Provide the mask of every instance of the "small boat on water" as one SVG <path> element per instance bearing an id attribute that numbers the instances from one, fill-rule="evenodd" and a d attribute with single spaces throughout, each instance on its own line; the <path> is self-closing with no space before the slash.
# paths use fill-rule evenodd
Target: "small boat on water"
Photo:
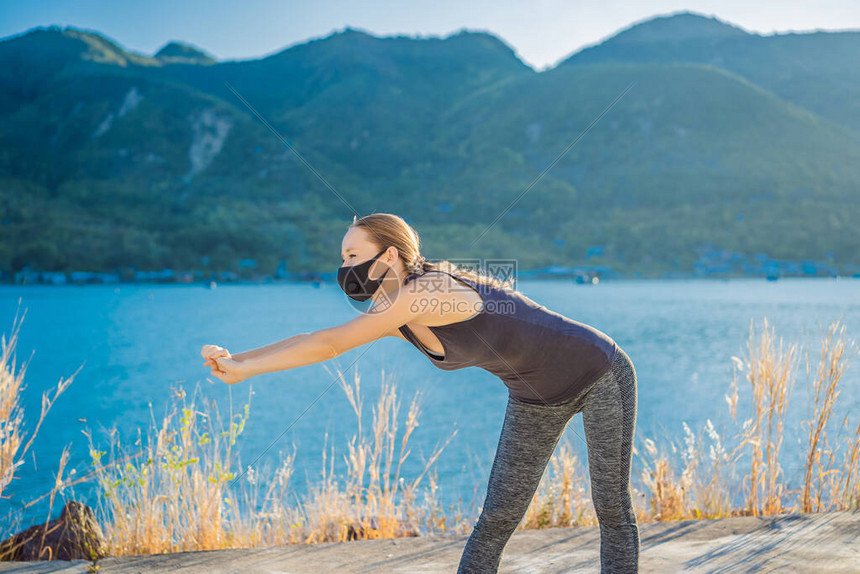
<path id="1" fill-rule="evenodd" d="M 595 285 L 599 283 L 599 279 L 596 273 L 592 272 L 587 273 L 580 273 L 576 274 L 574 279 L 576 284 L 595 284 Z"/>

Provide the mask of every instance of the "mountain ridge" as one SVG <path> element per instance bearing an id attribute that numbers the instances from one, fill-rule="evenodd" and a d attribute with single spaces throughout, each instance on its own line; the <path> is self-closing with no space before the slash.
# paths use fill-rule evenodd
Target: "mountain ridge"
<path id="1" fill-rule="evenodd" d="M 712 50 L 681 60 L 677 52 L 698 42 L 696 34 L 678 34 L 678 44 L 645 34 L 656 51 L 637 62 L 613 40 L 569 63 L 538 72 L 521 61 L 512 48 L 489 32 L 463 30 L 443 38 L 377 37 L 352 28 L 254 60 L 198 62 L 202 50 L 179 42 L 160 58 L 130 54 L 117 43 L 75 30 L 0 45 L 0 117 L 7 129 L 0 136 L 0 267 L 98 268 L 208 265 L 232 269 L 239 259 L 255 258 L 262 268 L 325 269 L 352 214 L 332 189 L 360 212 L 387 211 L 404 214 L 425 235 L 428 257 L 517 257 L 524 267 L 587 260 L 631 272 L 645 266 L 655 272 L 691 267 L 703 243 L 743 252 L 768 252 L 777 257 L 816 257 L 829 252 L 844 261 L 860 250 L 860 241 L 851 226 L 860 214 L 860 130 L 851 123 L 852 105 L 834 106 L 834 95 L 814 91 L 821 86 L 839 86 L 837 95 L 854 93 L 860 83 L 829 62 L 818 67 L 823 79 L 802 92 L 773 81 L 784 69 L 794 72 L 834 45 L 832 36 L 809 36 L 800 44 L 811 53 L 789 59 L 794 44 L 723 30 L 721 21 L 693 15 L 657 24 L 664 31 L 688 22 L 707 27 L 725 45 L 745 50 L 766 69 L 714 65 Z M 466 244 L 504 211 L 504 217 L 470 250 Z M 609 111 L 605 108 L 632 83 L 634 87 Z M 849 50 L 855 36 L 838 37 Z M 735 51 L 717 54 L 732 63 Z"/>

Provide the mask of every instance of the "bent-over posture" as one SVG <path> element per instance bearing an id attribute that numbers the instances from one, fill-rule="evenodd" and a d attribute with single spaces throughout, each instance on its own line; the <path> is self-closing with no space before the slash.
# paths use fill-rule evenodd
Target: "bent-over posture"
<path id="1" fill-rule="evenodd" d="M 218 345 L 205 345 L 201 353 L 214 375 L 231 384 L 255 375 L 317 363 L 384 336 L 396 336 L 410 342 L 442 370 L 454 370 L 476 365 L 498 376 L 509 392 L 507 407 L 482 511 L 467 541 L 459 564 L 458 573 L 496 573 L 505 547 L 526 512 L 550 458 L 570 419 L 582 411 L 593 503 L 599 523 L 601 572 L 637 572 L 640 541 L 630 488 L 632 445 L 636 419 L 637 379 L 632 361 L 610 336 L 597 329 L 547 309 L 501 281 L 447 263 L 429 263 L 420 255 L 418 234 L 400 216 L 378 212 L 354 221 L 342 240 L 343 265 L 338 269 L 338 283 L 351 300 L 372 301 L 373 307 L 345 324 L 300 335 L 264 347 L 233 355 Z"/>

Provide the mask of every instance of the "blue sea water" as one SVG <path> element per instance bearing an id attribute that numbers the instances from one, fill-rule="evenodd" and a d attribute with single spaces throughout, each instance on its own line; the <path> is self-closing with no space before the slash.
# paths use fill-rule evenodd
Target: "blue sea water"
<path id="1" fill-rule="evenodd" d="M 190 393 L 198 383 L 204 394 L 217 400 L 222 412 L 239 411 L 253 388 L 249 420 L 239 442 L 242 464 L 276 463 L 280 452 L 296 451 L 296 471 L 291 481 L 297 494 L 320 479 L 323 448 L 334 449 L 334 472 L 343 477 L 347 442 L 357 430 L 356 415 L 336 379 L 338 367 L 350 383 L 358 372 L 364 397 L 364 429 L 368 433 L 383 376 L 397 387 L 401 402 L 396 457 L 411 399 L 421 392 L 419 424 L 409 439 L 410 454 L 400 474 L 408 480 L 419 473 L 436 446 L 458 431 L 438 460 L 439 497 L 447 507 L 456 503 L 473 510 L 482 503 L 505 411 L 508 391 L 496 377 L 476 367 L 448 372 L 437 369 L 410 343 L 390 337 L 365 345 L 328 362 L 260 376 L 230 387 L 210 375 L 199 354 L 203 344 L 217 344 L 238 352 L 348 321 L 357 314 L 336 284 L 223 284 L 212 290 L 202 285 L 8 286 L 0 288 L 0 327 L 8 341 L 16 313 L 24 315 L 17 344 L 17 367 L 27 362 L 23 400 L 29 432 L 37 421 L 42 392 L 78 371 L 68 390 L 57 400 L 0 504 L 0 531 L 12 527 L 8 513 L 50 490 L 63 447 L 71 447 L 71 467 L 83 475 L 90 467 L 86 430 L 102 448 L 109 444 L 108 432 L 115 427 L 127 445 L 164 413 L 173 389 L 181 385 Z M 725 398 L 733 375 L 733 356 L 745 359 L 751 327 L 759 335 L 766 317 L 777 337 L 808 352 L 810 367 L 814 374 L 822 337 L 831 321 L 841 320 L 851 341 L 860 333 L 860 279 L 788 278 L 773 282 L 755 279 L 619 280 L 586 286 L 558 280 L 521 280 L 517 287 L 529 297 L 555 311 L 598 328 L 613 337 L 634 361 L 638 378 L 637 448 L 647 436 L 661 444 L 670 439 L 683 446 L 683 422 L 698 433 L 710 418 L 721 435 L 734 433 Z M 781 461 L 788 484 L 797 484 L 802 467 L 803 421 L 809 408 L 805 367 L 801 358 L 787 416 Z M 856 359 L 848 364 L 833 419 L 848 415 L 853 428 L 857 426 L 860 368 Z M 585 462 L 584 434 L 579 414 L 565 432 Z M 14 513 L 24 526 L 44 516 L 44 503 Z M 739 423 L 748 416 L 748 385 L 739 373 Z M 74 496 L 92 504 L 94 491 L 79 485 Z M 634 455 L 634 486 L 638 485 L 642 466 Z"/>

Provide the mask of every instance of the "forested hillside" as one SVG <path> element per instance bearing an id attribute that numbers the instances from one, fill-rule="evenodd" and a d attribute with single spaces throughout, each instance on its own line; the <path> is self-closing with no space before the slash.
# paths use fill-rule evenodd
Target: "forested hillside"
<path id="1" fill-rule="evenodd" d="M 240 260 L 254 259 L 259 271 L 330 271 L 339 266 L 340 240 L 353 215 L 385 210 L 402 215 L 420 231 L 426 257 L 517 258 L 522 269 L 551 265 L 606 264 L 624 274 L 690 270 L 704 247 L 794 260 L 828 258 L 838 264 L 860 263 L 860 57 L 860 33 L 846 32 L 760 36 L 696 14 L 680 14 L 639 23 L 541 73 L 526 66 L 504 42 L 488 33 L 463 31 L 444 38 L 378 37 L 349 28 L 260 59 L 222 62 L 198 48 L 173 42 L 150 57 L 128 51 L 104 36 L 71 28 L 40 28 L 0 41 L 0 195 L 0 269 L 13 272 L 25 267 L 48 270 L 186 269 L 235 270 Z M 522 192 L 590 125 L 590 131 L 521 198 Z M 480 234 L 519 196 L 515 204 L 484 236 Z M 290 150 L 290 145 L 324 178 L 324 182 Z"/>

